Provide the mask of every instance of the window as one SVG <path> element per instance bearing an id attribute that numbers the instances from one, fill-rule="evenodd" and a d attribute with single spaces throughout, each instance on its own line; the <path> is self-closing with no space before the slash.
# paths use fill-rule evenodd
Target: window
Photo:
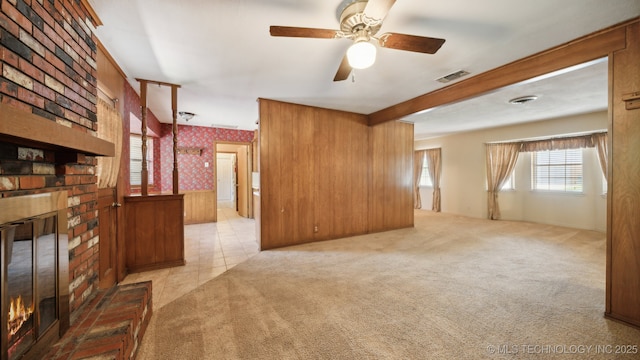
<path id="1" fill-rule="evenodd" d="M 504 191 L 515 190 L 515 183 L 514 179 L 515 177 L 514 175 L 515 171 L 511 173 L 503 185 L 501 189 L 501 191 Z"/>
<path id="2" fill-rule="evenodd" d="M 541 190 L 563 192 L 581 193 L 583 190 L 583 176 L 582 153 L 582 149 L 568 149 L 564 150 L 540 151 L 532 153 L 532 190 Z"/>
<path id="3" fill-rule="evenodd" d="M 432 187 L 433 185 L 432 180 L 430 177 L 428 166 L 428 157 L 427 159 L 425 154 L 425 159 L 423 165 L 420 181 L 419 185 L 421 186 L 428 187 Z"/>
<path id="4" fill-rule="evenodd" d="M 141 186 L 142 181 L 141 177 L 142 165 L 142 138 L 138 135 L 130 135 L 130 184 L 133 186 Z M 147 138 L 147 157 L 148 183 L 153 185 L 153 142 L 152 138 Z"/>

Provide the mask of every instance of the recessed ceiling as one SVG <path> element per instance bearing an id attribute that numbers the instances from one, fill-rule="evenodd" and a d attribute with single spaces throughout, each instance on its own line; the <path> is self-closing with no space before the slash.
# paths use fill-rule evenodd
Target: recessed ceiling
<path id="1" fill-rule="evenodd" d="M 376 63 L 370 68 L 353 72 L 353 79 L 340 82 L 331 81 L 350 42 L 345 39 L 318 39 L 271 37 L 268 26 L 275 25 L 339 29 L 338 14 L 346 1 L 288 0 L 265 1 L 261 0 L 89 0 L 103 23 L 96 31 L 98 37 L 129 78 L 135 90 L 139 89 L 135 78 L 179 84 L 178 110 L 197 114 L 188 124 L 198 126 L 236 126 L 240 129 L 254 130 L 258 116 L 258 97 L 368 114 L 451 84 L 443 84 L 434 80 L 461 69 L 471 72 L 467 78 L 640 15 L 640 2 L 636 0 L 563 0 L 561 5 L 555 0 L 541 0 L 514 4 L 512 0 L 467 1 L 398 0 L 385 19 L 381 31 L 443 38 L 447 41 L 435 55 L 379 48 Z M 462 116 L 467 102 L 410 117 L 416 124 L 416 135 L 422 137 L 470 129 L 474 126 L 494 126 L 511 121 L 529 121 L 568 113 L 597 110 L 593 103 L 581 100 L 602 97 L 600 69 L 607 66 L 602 64 L 528 85 L 535 88 L 505 89 L 503 95 L 494 94 L 475 99 L 474 114 L 480 101 L 492 120 L 482 116 Z M 524 106 L 551 103 L 542 115 L 514 118 L 497 116 L 505 101 L 513 97 L 537 92 L 540 97 L 536 102 Z M 171 123 L 170 92 L 167 88 L 149 86 L 149 106 L 161 122 Z M 560 82 L 566 76 L 579 76 L 601 90 L 593 94 L 578 93 L 587 86 L 578 86 L 570 90 Z M 475 118 L 482 120 L 473 126 Z"/>

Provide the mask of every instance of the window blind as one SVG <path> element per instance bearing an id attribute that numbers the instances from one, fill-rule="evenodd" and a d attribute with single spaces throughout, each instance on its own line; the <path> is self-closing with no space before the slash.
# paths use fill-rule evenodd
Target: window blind
<path id="1" fill-rule="evenodd" d="M 583 192 L 583 180 L 582 149 L 567 149 L 563 150 L 539 151 L 533 153 L 532 170 L 532 186 L 534 190 L 541 190 L 567 192 Z"/>

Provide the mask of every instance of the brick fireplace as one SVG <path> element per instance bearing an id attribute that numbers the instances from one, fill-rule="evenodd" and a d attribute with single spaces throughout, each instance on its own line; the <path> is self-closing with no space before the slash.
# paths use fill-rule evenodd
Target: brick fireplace
<path id="1" fill-rule="evenodd" d="M 99 238 L 96 177 L 95 172 L 96 155 L 109 155 L 114 153 L 113 144 L 51 121 L 38 115 L 0 104 L 0 226 L 2 230 L 2 260 L 2 291 L 0 311 L 2 318 L 2 359 L 12 359 L 19 354 L 29 354 L 27 358 L 39 359 L 40 351 L 46 352 L 51 343 L 62 336 L 74 318 L 74 312 L 95 295 L 97 290 L 99 259 Z M 17 340 L 8 331 L 18 323 L 10 323 L 9 314 L 19 300 L 27 310 L 21 312 L 27 327 L 19 331 Z M 40 260 L 47 252 L 58 254 L 52 258 Z M 12 272 L 20 273 L 18 280 L 12 278 Z M 44 280 L 52 277 L 56 280 L 47 284 Z M 16 289 L 15 284 L 20 284 L 26 289 Z M 44 202 L 48 207 L 37 205 Z M 53 303 L 53 307 L 44 305 Z M 55 267 L 48 266 L 53 262 Z"/>
<path id="2" fill-rule="evenodd" d="M 0 297 L 0 335 L 0 355 L 2 359 L 40 358 L 69 327 L 68 247 L 67 226 L 67 191 L 59 191 L 47 193 L 12 197 L 0 199 L 0 281 L 2 291 Z"/>
<path id="3" fill-rule="evenodd" d="M 45 197 L 59 194 L 63 208 L 50 211 L 62 214 L 51 220 L 47 213 L 30 214 L 0 223 L 25 222 L 29 225 L 4 225 L 2 250 L 8 254 L 9 240 L 13 235 L 11 251 L 18 250 L 31 255 L 33 265 L 23 264 L 20 269 L 29 267 L 36 273 L 30 277 L 32 293 L 23 296 L 22 301 L 28 309 L 33 306 L 32 329 L 20 331 L 32 332 L 37 340 L 45 333 L 62 333 L 79 311 L 97 293 L 99 258 L 98 192 L 95 173 L 96 156 L 114 156 L 114 145 L 97 138 L 97 41 L 93 30 L 100 22 L 84 0 L 3 0 L 0 9 L 0 202 L 0 211 L 20 207 L 12 201 L 34 195 Z M 3 272 L 1 316 L 4 322 L 2 333 L 2 359 L 7 358 L 10 345 L 6 329 L 11 298 L 6 296 L 10 280 L 9 275 L 21 255 L 15 254 Z M 59 254 L 53 288 L 58 297 L 51 301 L 51 282 L 44 288 L 43 281 L 38 279 L 38 273 L 52 273 L 44 261 L 38 266 L 38 255 L 44 255 L 52 237 L 57 237 L 53 251 Z M 45 304 L 55 302 L 53 321 Z M 57 236 L 43 231 L 51 227 L 51 223 L 56 223 Z M 58 331 L 48 332 L 53 323 L 58 323 Z"/>
<path id="4" fill-rule="evenodd" d="M 96 293 L 98 281 L 98 234 L 97 203 L 98 193 L 95 174 L 96 156 L 114 156 L 113 145 L 97 138 L 97 41 L 93 29 L 101 23 L 84 0 L 3 0 L 0 9 L 0 198 L 64 191 L 67 196 L 67 224 L 63 230 L 68 238 L 68 300 L 71 317 Z"/>

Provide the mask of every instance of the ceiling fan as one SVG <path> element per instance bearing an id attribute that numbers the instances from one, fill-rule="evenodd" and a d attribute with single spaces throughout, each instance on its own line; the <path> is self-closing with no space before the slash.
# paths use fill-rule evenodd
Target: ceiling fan
<path id="1" fill-rule="evenodd" d="M 370 66 L 375 62 L 376 46 L 370 41 L 375 39 L 380 47 L 431 54 L 436 53 L 445 41 L 444 39 L 402 34 L 389 32 L 376 37 L 384 19 L 396 0 L 355 0 L 344 8 L 340 16 L 340 30 L 279 26 L 270 26 L 270 36 L 315 38 L 346 38 L 354 41 L 343 58 L 333 81 L 341 81 L 347 79 L 353 69 L 363 69 Z"/>

